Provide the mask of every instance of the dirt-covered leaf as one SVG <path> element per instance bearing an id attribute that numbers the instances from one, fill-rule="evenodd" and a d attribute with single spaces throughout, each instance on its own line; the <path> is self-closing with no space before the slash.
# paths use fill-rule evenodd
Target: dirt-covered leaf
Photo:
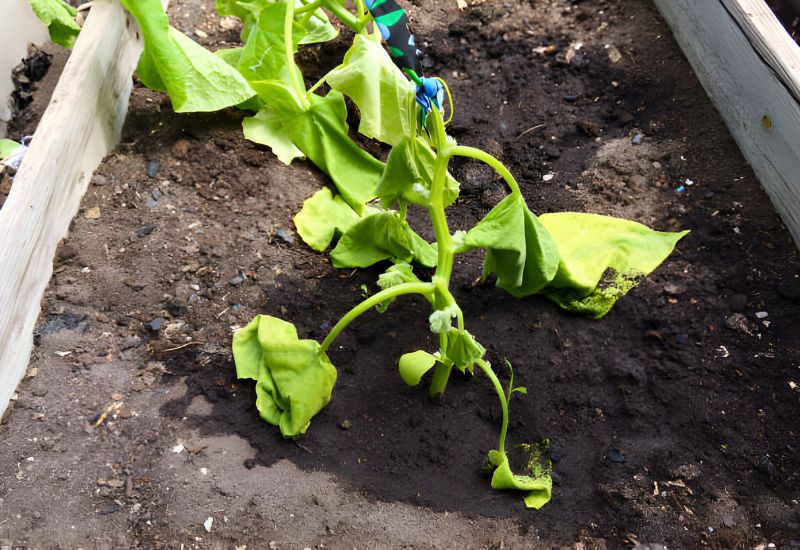
<path id="1" fill-rule="evenodd" d="M 255 95 L 254 91 L 237 71 L 222 59 L 170 26 L 160 0 L 122 0 L 123 5 L 135 18 L 141 29 L 145 47 L 137 70 L 140 78 L 145 85 L 155 90 L 169 92 L 175 112 L 201 112 L 214 111 L 242 103 Z"/>
<path id="2" fill-rule="evenodd" d="M 382 211 L 365 216 L 343 235 L 336 247 L 332 250 L 331 255 L 334 267 L 340 268 L 357 267 L 367 267 L 383 260 L 390 259 L 395 262 L 404 262 L 409 263 L 415 260 L 423 266 L 432 267 L 436 262 L 436 248 L 416 234 L 396 212 Z"/>
<path id="3" fill-rule="evenodd" d="M 329 402 L 336 379 L 336 370 L 316 341 L 299 339 L 295 328 L 291 323 L 266 315 L 259 315 L 233 336 L 233 354 L 238 378 L 257 380 L 257 407 L 263 419 L 279 427 L 283 436 L 292 437 L 304 433 L 308 427 L 312 418 Z"/>
<path id="4" fill-rule="evenodd" d="M 497 275 L 497 286 L 517 297 L 529 296 L 538 292 L 552 281 L 558 269 L 559 263 L 559 252 L 555 242 L 539 220 L 528 208 L 523 198 L 518 195 L 509 195 L 494 208 L 469 232 L 464 240 L 466 248 L 483 248 L 487 250 L 483 271 L 484 278 L 493 273 Z"/>
<path id="5" fill-rule="evenodd" d="M 352 46 L 347 53 L 342 64 L 327 75 L 327 82 L 334 89 L 351 98 L 361 112 L 361 121 L 358 132 L 394 146 L 414 131 L 414 118 L 416 114 L 415 87 L 396 66 L 382 45 L 360 35 L 356 35 Z"/>
<path id="6" fill-rule="evenodd" d="M 495 468 L 491 482 L 491 488 L 499 490 L 518 490 L 527 492 L 524 498 L 525 505 L 530 508 L 539 509 L 550 501 L 552 492 L 552 479 L 549 472 L 532 462 L 529 468 L 531 475 L 518 475 L 513 473 L 506 454 L 493 449 L 488 455 L 487 459 L 491 466 Z M 530 460 L 538 460 L 537 456 Z"/>
<path id="7" fill-rule="evenodd" d="M 81 29 L 74 19 L 77 13 L 74 8 L 62 0 L 30 0 L 30 4 L 35 14 L 45 25 L 48 29 L 51 40 L 55 43 L 68 48 L 72 47 Z"/>
<path id="8" fill-rule="evenodd" d="M 298 232 L 305 243 L 313 249 L 321 252 L 325 250 L 337 236 L 344 233 L 360 219 L 359 215 L 346 203 L 338 195 L 334 196 L 330 189 L 324 188 L 305 201 L 301 210 L 293 219 Z"/>
<path id="9" fill-rule="evenodd" d="M 615 302 L 664 261 L 672 252 L 676 244 L 688 231 L 673 233 L 655 231 L 641 224 L 628 220 L 593 214 L 565 212 L 546 214 L 539 218 L 555 242 L 560 253 L 560 261 L 557 273 L 544 294 L 565 309 L 599 319 L 608 312 Z"/>
<path id="10" fill-rule="evenodd" d="M 407 385 L 413 387 L 418 385 L 425 373 L 432 369 L 437 362 L 437 358 L 433 355 L 424 351 L 421 350 L 405 354 L 399 359 L 399 368 L 400 376 Z"/>
<path id="11" fill-rule="evenodd" d="M 422 137 L 414 136 L 404 138 L 391 149 L 386 165 L 375 194 L 381 199 L 381 203 L 385 208 L 389 208 L 399 199 L 423 206 L 428 206 L 435 166 L 435 153 Z M 448 173 L 445 185 L 444 202 L 445 207 L 453 203 L 459 194 L 459 183 Z"/>

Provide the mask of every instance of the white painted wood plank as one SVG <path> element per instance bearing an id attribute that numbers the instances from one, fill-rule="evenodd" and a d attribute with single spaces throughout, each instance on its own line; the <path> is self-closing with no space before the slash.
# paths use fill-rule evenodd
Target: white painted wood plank
<path id="1" fill-rule="evenodd" d="M 28 45 L 32 43 L 37 45 L 42 44 L 48 40 L 47 28 L 37 19 L 32 10 L 28 0 L 1 0 L 0 5 L 0 139 L 6 136 L 7 125 L 12 115 L 9 102 L 13 87 L 11 72 L 27 55 Z"/>
<path id="2" fill-rule="evenodd" d="M 764 0 L 722 0 L 727 9 L 738 23 L 756 51 L 761 55 L 763 59 L 777 74 L 779 78 L 789 89 L 794 97 L 800 101 L 800 48 L 786 31 L 780 22 Z"/>
<path id="3" fill-rule="evenodd" d="M 52 273 L 52 263 L 58 242 L 66 235 L 93 172 L 102 159 L 118 142 L 132 86 L 132 74 L 142 48 L 136 25 L 117 0 L 94 0 L 93 6 L 21 167 L 17 174 L 9 196 L 0 212 L 0 351 L 0 416 L 5 411 L 9 400 L 27 367 L 32 347 L 33 331 L 40 309 L 41 300 Z"/>
<path id="4" fill-rule="evenodd" d="M 797 81 L 797 45 L 788 43 L 779 36 L 788 36 L 783 29 L 776 30 L 777 22 L 762 0 L 653 0 L 671 28 L 677 41 L 727 125 L 743 154 L 751 165 L 796 242 L 800 247 L 800 105 L 792 90 Z"/>

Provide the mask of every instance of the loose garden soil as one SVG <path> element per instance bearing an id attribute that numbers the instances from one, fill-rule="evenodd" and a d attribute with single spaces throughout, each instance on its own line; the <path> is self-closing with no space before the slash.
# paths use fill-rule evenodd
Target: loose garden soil
<path id="1" fill-rule="evenodd" d="M 55 263 L 55 275 L 46 294 L 31 367 L 0 430 L 0 538 L 17 544 L 158 546 L 343 547 L 615 547 L 640 543 L 684 547 L 748 547 L 770 542 L 787 547 L 800 544 L 800 388 L 800 262 L 796 247 L 651 3 L 644 1 L 474 1 L 461 12 L 455 2 L 407 1 L 429 72 L 446 78 L 454 93 L 457 114 L 449 132 L 460 142 L 488 149 L 510 166 L 534 212 L 574 210 L 626 216 L 662 230 L 692 229 L 669 260 L 599 322 L 570 316 L 542 298 L 515 299 L 480 281 L 481 255 L 465 255 L 457 265 L 454 286 L 470 329 L 487 348 L 493 365 L 508 357 L 529 394 L 512 400 L 511 442 L 552 441 L 554 497 L 541 511 L 525 509 L 519 494 L 493 492 L 480 469 L 484 454 L 496 443 L 500 411 L 486 378 L 453 378 L 442 402 L 429 402 L 424 390 L 405 388 L 395 368 L 400 354 L 434 345 L 427 327 L 428 305 L 412 298 L 396 302 L 386 314 L 370 313 L 345 332 L 329 354 L 340 371 L 332 401 L 302 438 L 291 442 L 257 417 L 253 384 L 236 381 L 229 348 L 232 331 L 262 312 L 296 322 L 303 336 L 318 338 L 371 287 L 381 270 L 336 271 L 326 256 L 309 250 L 293 232 L 292 215 L 326 179 L 308 162 L 284 166 L 269 152 L 243 139 L 238 112 L 176 116 L 166 98 L 136 85 L 122 142 L 98 169 Z M 504 196 L 501 182 L 484 166 L 463 162 L 452 167 L 463 192 L 450 214 L 453 227 L 472 225 Z M 183 0 L 170 4 L 175 25 L 213 48 L 236 42 L 238 30 L 231 20 L 216 18 L 211 1 Z M 10 129 L 13 136 L 33 133 L 66 56 L 56 51 L 52 67 Z M 300 60 L 310 81 L 324 73 L 347 50 L 347 35 L 331 45 L 304 50 Z"/>

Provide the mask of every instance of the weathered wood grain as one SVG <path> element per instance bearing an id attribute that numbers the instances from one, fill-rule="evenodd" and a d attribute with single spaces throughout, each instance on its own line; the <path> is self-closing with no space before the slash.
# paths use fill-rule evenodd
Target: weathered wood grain
<path id="1" fill-rule="evenodd" d="M 135 22 L 123 9 L 118 0 L 94 0 L 90 13 L 14 182 L 11 192 L 0 213 L 0 358 L 0 416 L 4 412 L 13 393 L 27 367 L 32 347 L 33 331 L 40 309 L 40 303 L 52 273 L 52 263 L 58 242 L 66 235 L 93 172 L 101 160 L 118 142 L 132 86 L 132 74 L 142 48 Z"/>
<path id="2" fill-rule="evenodd" d="M 763 0 L 653 0 L 671 28 L 677 41 L 727 125 L 743 154 L 750 164 L 796 242 L 800 247 L 800 51 Z"/>

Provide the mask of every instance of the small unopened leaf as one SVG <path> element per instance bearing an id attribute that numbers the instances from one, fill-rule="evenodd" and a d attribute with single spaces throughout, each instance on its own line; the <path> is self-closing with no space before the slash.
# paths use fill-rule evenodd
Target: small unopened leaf
<path id="1" fill-rule="evenodd" d="M 485 355 L 486 350 L 468 331 L 451 328 L 447 333 L 447 350 L 446 357 L 462 372 L 473 372 L 475 363 Z"/>
<path id="2" fill-rule="evenodd" d="M 484 278 L 491 273 L 497 274 L 497 285 L 517 297 L 523 297 L 537 293 L 552 281 L 559 267 L 559 250 L 548 232 L 539 220 L 528 208 L 523 198 L 517 195 L 509 195 L 494 208 L 466 235 L 465 244 L 470 248 L 485 248 L 487 252 L 484 264 L 483 274 Z"/>
<path id="3" fill-rule="evenodd" d="M 379 287 L 383 290 L 402 284 L 412 282 L 419 282 L 419 278 L 413 273 L 413 268 L 409 263 L 402 262 L 392 266 L 385 272 L 379 276 L 377 283 Z"/>
<path id="4" fill-rule="evenodd" d="M 437 358 L 433 355 L 424 351 L 420 350 L 410 353 L 404 354 L 399 361 L 399 369 L 401 377 L 406 384 L 413 387 L 418 385 L 423 377 L 437 362 Z"/>
<path id="5" fill-rule="evenodd" d="M 334 196 L 330 189 L 323 188 L 304 202 L 302 210 L 293 219 L 298 232 L 304 242 L 313 249 L 322 252 L 329 246 L 336 236 L 344 233 L 360 219 L 357 213 L 338 196 Z"/>
<path id="6" fill-rule="evenodd" d="M 233 335 L 233 352 L 238 378 L 257 379 L 256 392 L 257 397 L 256 406 L 263 419 L 279 427 L 284 436 L 291 437 L 304 433 L 313 417 L 329 402 L 336 379 L 336 370 L 315 340 L 300 340 L 292 324 L 270 316 L 259 315 L 244 328 Z"/>

